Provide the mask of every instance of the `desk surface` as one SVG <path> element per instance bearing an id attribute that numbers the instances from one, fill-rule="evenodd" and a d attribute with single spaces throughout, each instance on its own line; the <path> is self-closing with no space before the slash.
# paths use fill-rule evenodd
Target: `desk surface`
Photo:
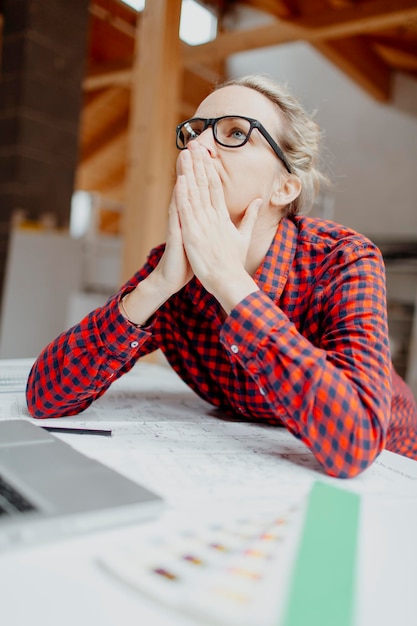
<path id="1" fill-rule="evenodd" d="M 107 393 L 81 415 L 59 420 L 42 420 L 44 424 L 113 429 L 113 437 L 58 435 L 67 443 L 160 493 L 166 500 L 167 508 L 156 521 L 82 536 L 5 553 L 0 556 L 1 614 L 4 625 L 15 626 L 30 622 L 36 626 L 65 626 L 98 624 L 105 626 L 149 624 L 153 626 L 201 626 L 206 623 L 218 626 L 221 622 L 214 617 L 205 622 L 202 617 L 173 609 L 163 596 L 156 600 L 115 576 L 110 567 L 122 554 L 140 555 L 151 539 L 174 537 L 191 528 L 205 529 L 215 522 L 232 524 L 247 514 L 269 515 L 271 511 L 284 516 L 289 509 L 296 511 L 286 542 L 281 568 L 275 571 L 275 612 L 265 608 L 264 623 L 271 626 L 280 626 L 290 571 L 294 560 L 307 497 L 315 480 L 359 493 L 361 508 L 357 564 L 355 626 L 390 626 L 395 623 L 405 626 L 415 623 L 417 612 L 416 584 L 417 568 L 417 462 L 384 451 L 371 468 L 355 479 L 345 481 L 326 477 L 309 451 L 284 429 L 227 421 L 190 391 L 167 366 L 141 363 L 114 384 Z M 0 361 L 0 420 L 21 417 L 29 419 L 24 398 L 24 383 L 31 360 Z"/>

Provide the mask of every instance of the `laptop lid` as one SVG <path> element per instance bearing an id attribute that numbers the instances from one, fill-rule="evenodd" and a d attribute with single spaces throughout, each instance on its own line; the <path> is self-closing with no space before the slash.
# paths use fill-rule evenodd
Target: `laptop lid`
<path id="1" fill-rule="evenodd" d="M 97 461 L 86 456 L 26 419 L 0 421 L 0 549 L 74 533 L 141 521 L 154 516 L 161 510 L 163 501 L 160 496 Z"/>

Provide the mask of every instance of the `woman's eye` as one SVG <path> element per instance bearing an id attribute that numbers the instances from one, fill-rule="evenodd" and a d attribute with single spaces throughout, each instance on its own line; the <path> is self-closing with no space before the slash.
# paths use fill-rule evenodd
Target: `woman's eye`
<path id="1" fill-rule="evenodd" d="M 239 141 L 243 141 L 246 137 L 246 133 L 242 130 L 238 128 L 234 128 L 230 133 L 230 137 L 234 139 Z"/>

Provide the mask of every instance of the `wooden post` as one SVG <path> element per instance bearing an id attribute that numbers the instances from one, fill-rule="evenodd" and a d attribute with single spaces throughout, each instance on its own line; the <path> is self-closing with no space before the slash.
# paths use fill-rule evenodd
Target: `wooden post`
<path id="1" fill-rule="evenodd" d="M 146 259 L 148 253 L 153 246 L 164 241 L 168 206 L 175 177 L 175 127 L 178 122 L 178 112 L 182 71 L 181 44 L 179 37 L 179 26 L 182 0 L 149 0 L 139 21 L 132 85 L 132 93 L 129 132 L 126 205 L 123 222 L 123 233 L 122 280 L 126 280 L 137 271 Z"/>

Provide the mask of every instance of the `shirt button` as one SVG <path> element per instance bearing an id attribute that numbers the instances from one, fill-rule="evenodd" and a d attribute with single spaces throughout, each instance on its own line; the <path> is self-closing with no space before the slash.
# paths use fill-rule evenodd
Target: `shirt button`
<path id="1" fill-rule="evenodd" d="M 231 344 L 231 351 L 236 354 L 237 353 L 239 352 L 239 349 L 237 345 L 233 344 L 232 346 Z"/>
<path id="2" fill-rule="evenodd" d="M 139 342 L 137 341 L 132 341 L 130 345 L 131 348 L 137 348 L 139 344 Z"/>
<path id="3" fill-rule="evenodd" d="M 261 387 L 259 387 L 259 391 L 262 396 L 265 396 L 266 394 L 265 390 Z"/>

